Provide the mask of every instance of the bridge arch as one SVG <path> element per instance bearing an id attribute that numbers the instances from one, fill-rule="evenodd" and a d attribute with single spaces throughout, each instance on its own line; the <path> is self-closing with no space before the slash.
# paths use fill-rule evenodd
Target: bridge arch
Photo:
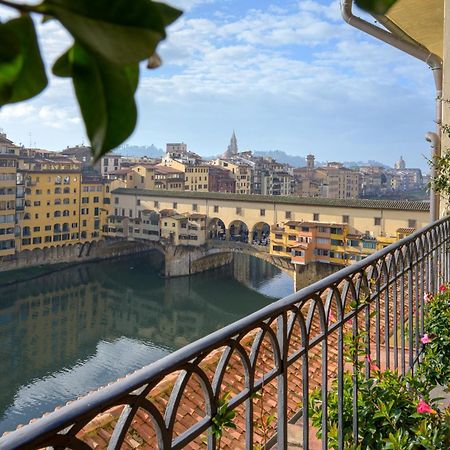
<path id="1" fill-rule="evenodd" d="M 207 228 L 207 236 L 209 239 L 216 240 L 225 240 L 226 238 L 226 228 L 224 222 L 219 218 L 216 217 L 209 220 Z"/>
<path id="2" fill-rule="evenodd" d="M 249 229 L 245 222 L 237 219 L 232 221 L 229 225 L 228 231 L 229 235 L 229 240 L 232 241 L 242 242 L 247 243 L 249 239 Z"/>
<path id="3" fill-rule="evenodd" d="M 251 234 L 251 243 L 257 245 L 269 246 L 270 229 L 270 225 L 266 222 L 258 222 L 253 226 Z"/>

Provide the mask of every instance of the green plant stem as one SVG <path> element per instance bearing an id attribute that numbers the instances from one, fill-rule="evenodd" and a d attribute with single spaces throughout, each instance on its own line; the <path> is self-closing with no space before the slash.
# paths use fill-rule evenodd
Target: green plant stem
<path id="1" fill-rule="evenodd" d="M 35 12 L 40 13 L 40 11 L 35 6 L 26 4 L 22 4 L 13 2 L 6 0 L 0 0 L 0 5 L 3 5 L 17 10 L 21 12 L 29 13 L 30 12 Z"/>

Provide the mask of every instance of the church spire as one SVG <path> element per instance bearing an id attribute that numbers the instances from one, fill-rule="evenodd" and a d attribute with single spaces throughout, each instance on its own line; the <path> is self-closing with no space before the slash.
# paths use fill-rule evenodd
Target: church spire
<path id="1" fill-rule="evenodd" d="M 236 135 L 234 129 L 233 132 L 230 142 L 230 144 L 228 147 L 228 153 L 232 155 L 236 155 L 238 152 L 237 140 Z"/>
<path id="2" fill-rule="evenodd" d="M 233 156 L 238 154 L 238 148 L 236 135 L 234 129 L 233 132 L 232 136 L 230 140 L 230 144 L 228 145 L 227 150 L 222 156 L 224 158 L 230 158 Z"/>

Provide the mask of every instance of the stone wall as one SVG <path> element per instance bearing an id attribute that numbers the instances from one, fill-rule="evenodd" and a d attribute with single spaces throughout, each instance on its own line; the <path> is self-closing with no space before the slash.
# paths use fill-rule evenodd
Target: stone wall
<path id="1" fill-rule="evenodd" d="M 147 243 L 132 241 L 105 240 L 99 241 L 87 242 L 83 244 L 70 244 L 42 249 L 26 250 L 14 255 L 4 257 L 0 259 L 0 272 L 39 266 L 66 263 L 79 263 L 136 254 L 150 249 Z"/>
<path id="2" fill-rule="evenodd" d="M 205 255 L 205 249 L 197 248 L 193 249 L 183 249 L 177 252 L 173 256 L 172 252 L 166 252 L 165 271 L 165 277 L 176 277 L 190 275 L 218 268 L 230 264 L 233 260 L 233 254 L 230 252 L 219 252 L 208 255 Z"/>
<path id="3" fill-rule="evenodd" d="M 314 262 L 304 266 L 300 265 L 296 265 L 295 278 L 295 291 L 297 291 L 334 273 L 343 268 L 336 265 Z"/>

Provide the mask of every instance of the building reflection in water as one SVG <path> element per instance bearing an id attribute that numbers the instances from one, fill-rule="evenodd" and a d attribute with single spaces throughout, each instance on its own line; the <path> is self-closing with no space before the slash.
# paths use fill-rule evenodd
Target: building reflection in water
<path id="1" fill-rule="evenodd" d="M 60 404 L 99 387 L 159 358 L 264 306 L 273 300 L 256 291 L 262 286 L 268 286 L 272 280 L 284 279 L 283 289 L 292 292 L 292 280 L 277 269 L 262 261 L 243 256 L 236 259 L 234 265 L 220 270 L 194 276 L 168 280 L 162 279 L 156 266 L 160 263 L 153 254 L 143 256 L 74 267 L 24 283 L 0 288 L 0 417 L 0 433 L 41 414 Z"/>

